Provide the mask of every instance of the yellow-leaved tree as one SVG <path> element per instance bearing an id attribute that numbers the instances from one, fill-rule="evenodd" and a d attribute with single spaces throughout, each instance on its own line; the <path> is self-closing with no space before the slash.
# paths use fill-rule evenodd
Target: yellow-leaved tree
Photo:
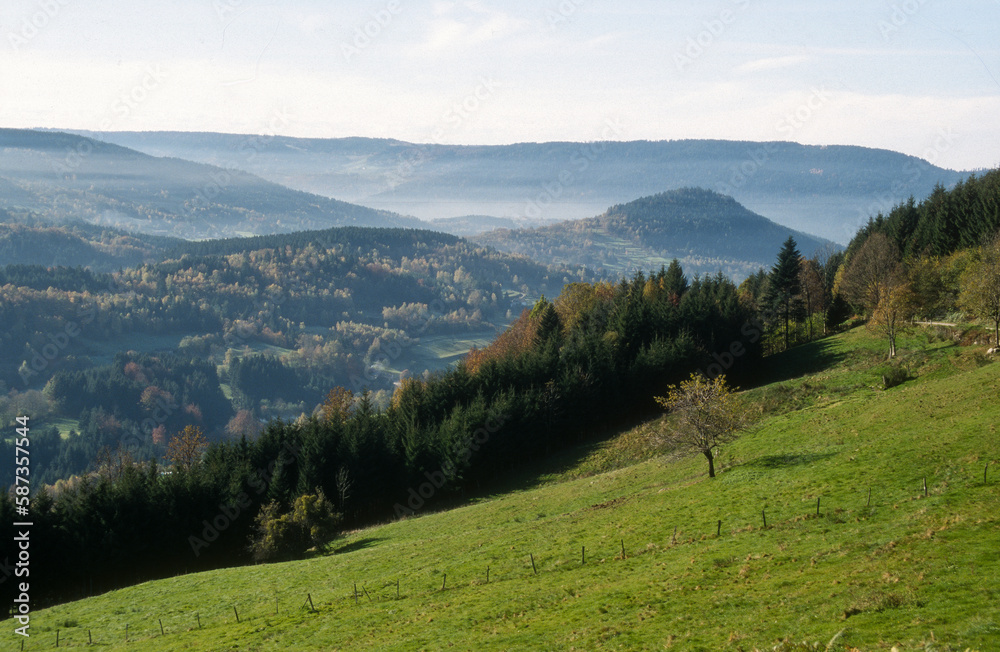
<path id="1" fill-rule="evenodd" d="M 709 477 L 715 477 L 714 452 L 720 445 L 734 441 L 757 423 L 759 410 L 744 403 L 727 384 L 724 375 L 711 379 L 699 374 L 692 374 L 690 379 L 669 387 L 667 397 L 654 397 L 657 402 L 676 417 L 675 422 L 664 432 L 657 434 L 661 442 L 676 449 L 700 453 L 706 457 L 709 465 Z"/>

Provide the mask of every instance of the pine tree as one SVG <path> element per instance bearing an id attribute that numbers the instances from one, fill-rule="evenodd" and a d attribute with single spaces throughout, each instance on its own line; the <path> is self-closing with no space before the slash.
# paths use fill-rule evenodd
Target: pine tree
<path id="1" fill-rule="evenodd" d="M 664 273 L 662 283 L 663 288 L 674 305 L 678 305 L 681 297 L 688 290 L 688 282 L 684 274 L 679 262 L 676 258 L 671 261 L 669 266 Z"/>
<path id="2" fill-rule="evenodd" d="M 769 275 L 767 303 L 774 308 L 782 319 L 784 324 L 784 345 L 787 350 L 789 344 L 789 323 L 801 309 L 801 286 L 799 272 L 801 255 L 797 249 L 797 245 L 793 237 L 789 236 L 782 246 L 776 262 Z"/>

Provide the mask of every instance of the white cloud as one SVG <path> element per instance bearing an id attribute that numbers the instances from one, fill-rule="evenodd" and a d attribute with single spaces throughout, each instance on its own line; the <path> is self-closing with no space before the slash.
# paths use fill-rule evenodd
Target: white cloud
<path id="1" fill-rule="evenodd" d="M 741 73 L 764 71 L 797 66 L 810 61 L 809 57 L 802 55 L 790 55 L 786 56 L 759 59 L 742 64 L 736 67 L 733 71 Z"/>
<path id="2" fill-rule="evenodd" d="M 531 21 L 515 17 L 509 13 L 487 7 L 483 3 L 467 1 L 460 3 L 435 3 L 432 19 L 427 20 L 419 44 L 411 50 L 411 54 L 446 54 L 459 55 L 470 49 L 482 46 L 487 43 L 502 40 L 529 29 L 534 25 Z"/>

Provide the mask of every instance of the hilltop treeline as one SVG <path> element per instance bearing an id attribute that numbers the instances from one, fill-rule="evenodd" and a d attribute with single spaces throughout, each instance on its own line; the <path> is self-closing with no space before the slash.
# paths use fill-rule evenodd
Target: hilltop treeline
<path id="1" fill-rule="evenodd" d="M 1000 170 L 992 170 L 978 176 L 974 174 L 959 182 L 950 191 L 938 184 L 929 197 L 917 203 L 913 198 L 892 208 L 887 214 L 877 213 L 854 237 L 848 248 L 848 255 L 854 254 L 875 233 L 886 234 L 904 257 L 913 258 L 921 256 L 943 257 L 960 250 L 979 246 L 1000 229 Z"/>
<path id="2" fill-rule="evenodd" d="M 45 600 L 63 600 L 145 578 L 249 561 L 248 542 L 259 508 L 272 501 L 287 510 L 296 497 L 320 487 L 352 525 L 415 513 L 464 492 L 485 491 L 514 474 L 525 462 L 584 439 L 635 414 L 656 409 L 651 397 L 700 366 L 717 360 L 709 355 L 739 342 L 746 361 L 759 358 L 758 337 L 731 281 L 719 276 L 686 280 L 677 263 L 649 277 L 639 274 L 616 285 L 573 283 L 553 301 L 541 299 L 488 348 L 473 352 L 462 365 L 426 379 L 407 379 L 395 392 L 388 409 L 374 408 L 367 393 L 332 392 L 320 413 L 291 422 L 272 421 L 258 438 L 211 444 L 200 463 L 173 467 L 167 476 L 155 461 L 141 463 L 126 449 L 107 453 L 95 474 L 60 486 L 58 497 L 37 496 L 33 506 L 33 576 Z M 11 505 L 7 497 L 0 502 L 1 536 L 10 542 Z"/>

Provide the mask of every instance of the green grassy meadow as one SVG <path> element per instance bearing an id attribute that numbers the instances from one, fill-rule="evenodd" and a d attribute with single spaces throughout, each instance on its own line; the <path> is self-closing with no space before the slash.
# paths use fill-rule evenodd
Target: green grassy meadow
<path id="1" fill-rule="evenodd" d="M 815 649 L 990 650 L 1000 647 L 1000 366 L 974 351 L 914 330 L 902 338 L 900 358 L 914 377 L 893 389 L 882 390 L 883 343 L 858 329 L 786 352 L 766 362 L 775 381 L 744 393 L 765 411 L 761 427 L 725 448 L 718 477 L 709 479 L 705 459 L 651 450 L 646 441 L 662 420 L 648 422 L 603 443 L 585 445 L 539 465 L 534 481 L 517 490 L 460 507 L 350 533 L 333 543 L 329 552 L 298 562 L 226 569 L 156 581 L 36 612 L 24 650 L 53 649 L 58 629 L 60 647 L 85 647 L 90 633 L 96 646 L 110 650 L 603 650 L 769 650 L 783 641 L 820 643 Z"/>

